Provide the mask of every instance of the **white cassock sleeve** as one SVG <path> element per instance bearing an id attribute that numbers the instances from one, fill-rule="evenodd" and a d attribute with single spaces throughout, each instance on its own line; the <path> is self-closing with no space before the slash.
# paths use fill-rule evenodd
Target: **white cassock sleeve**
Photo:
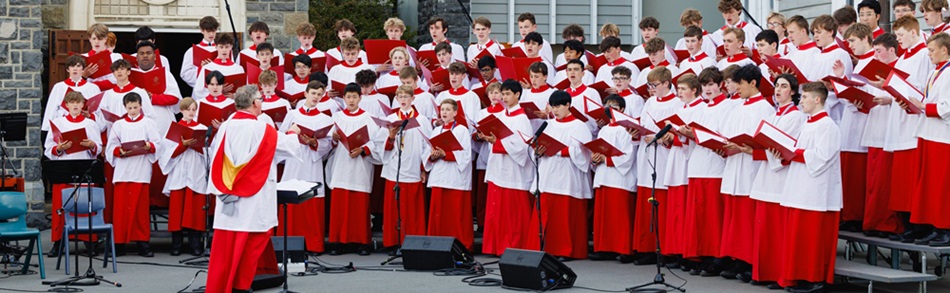
<path id="1" fill-rule="evenodd" d="M 833 124 L 828 127 L 823 128 L 823 131 L 819 132 L 813 148 L 805 149 L 803 155 L 805 159 L 805 163 L 806 169 L 812 177 L 816 177 L 832 166 L 838 158 L 840 149 L 840 130 Z"/>
<path id="2" fill-rule="evenodd" d="M 586 127 L 583 128 L 573 129 L 571 135 L 572 139 L 568 142 L 569 148 L 569 154 L 572 162 L 581 172 L 585 173 L 589 171 L 591 160 L 591 154 L 582 144 L 590 142 L 592 138 L 591 132 L 587 131 Z M 582 123 L 577 125 L 583 125 Z"/>

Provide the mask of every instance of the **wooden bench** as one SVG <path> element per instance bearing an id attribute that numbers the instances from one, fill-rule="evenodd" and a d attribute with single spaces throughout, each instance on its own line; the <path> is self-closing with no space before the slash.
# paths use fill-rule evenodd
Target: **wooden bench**
<path id="1" fill-rule="evenodd" d="M 867 280 L 869 281 L 868 288 L 868 293 L 872 293 L 874 282 L 893 283 L 907 283 L 916 282 L 920 283 L 919 288 L 919 292 L 926 292 L 926 282 L 937 280 L 938 276 L 921 273 L 908 271 L 898 270 L 849 261 L 840 257 L 836 259 L 835 270 L 835 274 L 841 276 Z"/>

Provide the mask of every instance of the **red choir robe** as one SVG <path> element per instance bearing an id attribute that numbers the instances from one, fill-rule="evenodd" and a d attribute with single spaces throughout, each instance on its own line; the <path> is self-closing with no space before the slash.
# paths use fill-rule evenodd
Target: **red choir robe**
<path id="1" fill-rule="evenodd" d="M 885 105 L 877 105 L 869 110 L 864 127 L 861 145 L 867 147 L 868 153 L 866 180 L 866 193 L 862 221 L 862 229 L 868 231 L 872 230 L 893 233 L 899 233 L 903 231 L 903 226 L 895 211 L 889 208 L 891 185 L 891 173 L 893 153 L 883 151 L 888 123 L 888 116 L 890 112 L 890 107 L 897 106 L 892 104 Z M 885 91 L 872 86 L 866 85 L 861 88 L 876 96 L 890 96 Z M 845 220 L 845 214 L 849 212 L 852 200 L 849 200 L 851 193 L 845 193 L 844 206 L 841 217 Z M 860 56 L 855 70 L 860 72 L 870 60 L 867 55 Z M 894 66 L 896 60 L 889 65 Z"/>
<path id="2" fill-rule="evenodd" d="M 635 173 L 636 155 L 638 144 L 625 128 L 615 123 L 609 123 L 598 132 L 598 138 L 603 139 L 623 152 L 623 155 L 607 157 L 606 161 L 596 165 L 594 170 L 593 185 L 594 191 L 593 236 L 594 252 L 612 252 L 622 254 L 631 254 L 635 251 L 632 242 L 634 203 L 637 177 Z"/>
<path id="3" fill-rule="evenodd" d="M 164 195 L 168 196 L 169 208 L 168 231 L 180 231 L 184 228 L 203 232 L 206 228 L 206 217 L 208 213 L 203 209 L 207 204 L 210 208 L 211 203 L 205 195 L 207 191 L 207 185 L 208 163 L 206 154 L 177 142 L 164 138 L 162 142 L 161 152 L 158 161 L 161 171 L 167 178 L 162 186 Z M 207 130 L 208 128 L 195 121 L 188 121 L 183 120 L 176 122 L 195 130 Z"/>
<path id="4" fill-rule="evenodd" d="M 652 206 L 648 200 L 651 196 L 661 203 L 657 211 L 658 225 L 661 236 L 667 231 L 665 226 L 665 210 L 667 206 L 667 188 L 665 184 L 666 170 L 666 161 L 670 152 L 670 148 L 662 145 L 648 147 L 649 142 L 645 139 L 640 139 L 636 160 L 637 164 L 636 170 L 637 180 L 637 194 L 633 236 L 633 244 L 636 251 L 642 253 L 651 253 L 656 251 L 656 238 L 651 226 Z M 672 115 L 685 104 L 673 94 L 673 92 L 661 97 L 652 97 L 645 103 L 640 119 L 641 125 L 655 132 L 660 132 L 660 127 L 656 122 Z M 654 189 L 654 182 L 650 175 L 654 173 L 650 165 L 656 166 L 656 183 Z"/>
<path id="5" fill-rule="evenodd" d="M 926 90 L 924 117 L 921 117 L 916 133 L 918 137 L 918 146 L 920 150 L 920 176 L 916 183 L 916 188 L 913 193 L 911 205 L 911 222 L 917 223 L 930 224 L 940 229 L 950 229 L 950 222 L 945 215 L 945 209 L 950 203 L 944 196 L 950 192 L 950 174 L 946 165 L 948 153 L 950 149 L 950 108 L 950 96 L 948 92 L 950 84 L 950 72 L 947 60 L 936 65 L 936 70 L 928 79 Z"/>
<path id="6" fill-rule="evenodd" d="M 530 225 L 533 206 L 533 200 L 530 191 L 533 187 L 533 175 L 530 159 L 531 154 L 529 146 L 517 132 L 530 133 L 531 129 L 530 123 L 521 106 L 513 106 L 504 113 L 495 114 L 514 134 L 502 139 L 497 139 L 491 146 L 484 180 L 488 183 L 483 241 L 483 254 L 500 255 L 508 248 L 535 249 L 539 247 L 529 245 L 530 238 L 538 236 L 537 226 Z"/>
<path id="7" fill-rule="evenodd" d="M 486 203 L 488 190 L 488 185 L 485 178 L 488 161 L 493 146 L 484 140 L 476 140 L 475 134 L 472 135 L 474 152 L 476 156 L 473 160 L 475 161 L 475 171 L 473 175 L 473 187 L 472 185 L 473 202 L 475 217 L 480 230 L 485 228 Z M 479 111 L 476 121 L 480 121 L 489 115 L 504 115 L 505 108 L 500 104 L 491 105 Z"/>
<path id="8" fill-rule="evenodd" d="M 432 131 L 431 137 L 450 131 L 462 147 L 462 150 L 446 151 L 445 157 L 434 160 L 424 158 L 424 168 L 430 175 L 427 180 L 427 185 L 431 190 L 431 196 L 429 208 L 429 219 L 427 235 L 436 236 L 448 236 L 456 238 L 471 251 L 474 241 L 472 198 L 471 194 L 472 182 L 472 162 L 473 156 L 471 131 L 456 122 L 444 125 Z"/>
<path id="9" fill-rule="evenodd" d="M 44 147 L 44 155 L 51 160 L 87 160 L 96 159 L 101 149 L 102 144 L 97 125 L 95 121 L 81 115 L 74 117 L 68 115 L 57 118 L 49 122 L 51 125 L 55 125 L 60 132 L 63 133 L 79 129 L 85 129 L 86 137 L 96 143 L 95 146 L 85 151 L 69 154 L 62 150 L 57 149 L 58 144 L 54 139 L 54 135 L 51 133 L 46 136 Z M 60 183 L 52 185 L 52 216 L 50 237 L 53 242 L 61 240 L 63 235 L 64 217 L 55 211 L 61 208 L 63 204 L 62 195 L 62 189 L 73 187 L 73 185 Z M 85 148 L 74 143 L 72 148 Z"/>
<path id="10" fill-rule="evenodd" d="M 347 243 L 368 244 L 372 241 L 370 236 L 369 195 L 373 186 L 373 163 L 380 163 L 382 159 L 383 138 L 384 132 L 372 120 L 370 114 L 359 108 L 354 113 L 344 108 L 341 115 L 333 115 L 334 128 L 338 128 L 344 133 L 349 135 L 366 125 L 371 139 L 362 146 L 363 154 L 354 158 L 350 158 L 348 150 L 340 144 L 334 143 L 334 148 L 329 155 L 326 171 L 326 179 L 331 190 L 331 201 L 329 231 L 328 241 L 332 243 Z"/>
<path id="11" fill-rule="evenodd" d="M 915 199 L 916 194 L 912 192 L 916 187 L 917 181 L 920 177 L 920 160 L 915 133 L 922 115 L 912 115 L 908 114 L 894 102 L 887 117 L 887 127 L 884 147 L 884 151 L 893 152 L 893 158 L 891 172 L 891 194 L 889 207 L 893 210 L 901 212 L 911 212 L 911 203 L 920 199 Z M 898 59 L 894 67 L 909 74 L 907 81 L 919 90 L 923 92 L 934 68 L 927 54 L 926 46 L 922 39 L 919 43 L 907 49 L 905 53 Z"/>
<path id="12" fill-rule="evenodd" d="M 673 255 L 682 255 L 684 250 L 686 208 L 688 191 L 688 160 L 689 154 L 696 146 L 685 137 L 671 130 L 675 136 L 671 144 L 670 152 L 666 160 L 659 163 L 666 165 L 663 185 L 667 185 L 667 199 L 665 211 L 667 215 L 659 221 L 664 221 L 666 230 L 661 232 L 661 242 L 664 254 Z M 681 108 L 674 111 L 685 123 L 689 123 L 701 117 L 702 113 L 708 107 L 704 99 L 698 97 L 689 103 L 685 103 Z M 673 126 L 677 128 L 681 126 Z"/>
<path id="13" fill-rule="evenodd" d="M 160 145 L 161 138 L 158 134 L 158 126 L 149 118 L 141 114 L 134 118 L 127 115 L 113 124 L 106 148 L 106 160 L 115 167 L 112 181 L 115 187 L 113 221 L 115 242 L 124 244 L 134 241 L 149 241 L 150 237 L 149 220 L 149 185 L 151 178 L 152 166 L 157 160 L 156 153 L 160 152 Z M 151 146 L 147 154 L 124 157 L 120 156 L 120 147 L 123 142 L 143 141 Z"/>
<path id="14" fill-rule="evenodd" d="M 409 119 L 415 119 L 420 126 L 403 131 L 402 138 L 399 133 L 392 140 L 386 139 L 382 156 L 383 165 L 381 176 L 385 179 L 383 218 L 383 245 L 388 247 L 401 245 L 405 235 L 426 235 L 425 204 L 425 185 L 422 181 L 423 162 L 432 152 L 428 142 L 432 129 L 429 118 L 421 115 L 413 106 L 411 111 L 407 113 L 399 109 L 390 115 L 386 119 L 391 122 Z M 398 173 L 400 192 L 397 199 L 394 189 Z M 385 129 L 386 135 L 390 129 Z M 401 161 L 399 153 L 401 147 Z"/>
<path id="15" fill-rule="evenodd" d="M 781 205 L 787 209 L 786 223 L 783 229 L 785 244 L 782 255 L 782 267 L 778 284 L 784 287 L 794 286 L 797 281 L 834 283 L 834 265 L 837 251 L 839 214 L 842 204 L 842 197 L 840 151 L 840 130 L 826 112 L 822 111 L 811 116 L 803 127 L 796 144 L 797 151 L 789 166 L 788 175 L 782 194 Z"/>

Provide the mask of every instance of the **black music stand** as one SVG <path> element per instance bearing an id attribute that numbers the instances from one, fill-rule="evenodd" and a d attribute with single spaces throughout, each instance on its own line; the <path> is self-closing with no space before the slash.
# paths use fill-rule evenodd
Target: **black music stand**
<path id="1" fill-rule="evenodd" d="M 0 159 L 3 159 L 0 162 L 0 190 L 7 190 L 6 181 L 6 166 L 9 164 L 12 168 L 14 176 L 18 176 L 17 168 L 10 161 L 6 151 L 5 142 L 8 141 L 26 141 L 27 113 L 2 113 L 0 116 Z M 66 183 L 73 183 L 72 180 Z"/>
<path id="2" fill-rule="evenodd" d="M 314 197 L 318 189 L 322 188 L 322 183 L 317 183 L 304 193 L 298 193 L 297 191 L 289 190 L 277 190 L 277 201 L 283 210 L 283 238 L 282 259 L 283 267 L 282 272 L 284 280 L 283 287 L 280 293 L 296 293 L 293 291 L 288 291 L 288 283 L 289 279 L 287 278 L 288 270 L 288 260 L 289 256 L 287 250 L 287 229 L 288 224 L 287 217 L 287 209 L 289 204 L 300 204 Z"/>

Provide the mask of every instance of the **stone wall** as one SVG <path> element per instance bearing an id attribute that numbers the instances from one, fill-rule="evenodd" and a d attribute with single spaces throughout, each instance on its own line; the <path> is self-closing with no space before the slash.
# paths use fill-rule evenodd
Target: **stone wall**
<path id="1" fill-rule="evenodd" d="M 420 45 L 432 41 L 428 31 L 427 23 L 430 18 L 435 17 L 440 17 L 445 18 L 449 28 L 445 36 L 453 42 L 460 44 L 465 48 L 469 42 L 469 35 L 471 34 L 470 23 L 465 11 L 470 11 L 471 4 L 471 0 L 419 0 L 418 7 L 418 35 L 417 40 Z M 460 2 L 464 5 L 466 10 L 463 10 Z"/>
<path id="2" fill-rule="evenodd" d="M 41 74 L 43 67 L 41 48 L 45 39 L 42 27 L 42 16 L 41 0 L 0 0 L 0 113 L 23 112 L 28 113 L 27 141 L 13 141 L 5 143 L 12 167 L 5 165 L 16 170 L 27 182 L 25 190 L 31 205 L 31 220 L 39 219 L 45 206 L 42 187 L 40 163 L 41 149 L 40 130 L 42 85 Z"/>
<path id="3" fill-rule="evenodd" d="M 267 23 L 271 33 L 269 40 L 278 50 L 285 53 L 291 50 L 295 50 L 301 46 L 296 38 L 296 27 L 301 23 L 309 21 L 308 15 L 309 5 L 309 0 L 249 0 L 246 2 L 247 18 L 247 25 L 242 29 L 247 37 L 247 30 L 253 22 L 260 21 Z M 251 44 L 248 36 L 245 43 Z M 239 31 L 243 28 L 237 28 Z"/>

